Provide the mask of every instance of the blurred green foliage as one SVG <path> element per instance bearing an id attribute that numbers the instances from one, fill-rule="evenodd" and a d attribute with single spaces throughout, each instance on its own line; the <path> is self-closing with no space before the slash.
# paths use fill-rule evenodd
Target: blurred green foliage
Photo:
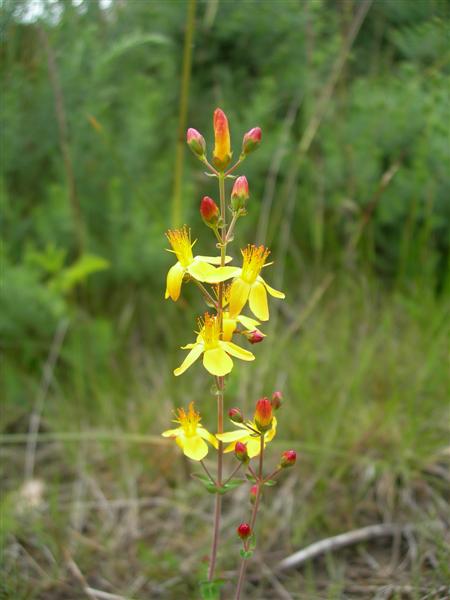
<path id="1" fill-rule="evenodd" d="M 59 320 L 66 315 L 79 320 L 66 349 L 69 365 L 72 346 L 88 344 L 99 362 L 88 362 L 93 372 L 98 372 L 112 348 L 125 350 L 136 331 L 144 332 L 145 344 L 172 342 L 165 323 L 184 316 L 177 307 L 162 304 L 165 270 L 168 263 L 163 232 L 169 223 L 178 117 L 186 2 L 113 1 L 107 6 L 97 0 L 41 2 L 40 15 L 32 17 L 28 0 L 5 0 L 1 16 L 2 134 L 1 187 L 4 236 L 0 306 L 0 335 L 7 358 L 6 387 L 24 402 L 27 388 L 16 389 L 17 373 L 32 373 L 45 357 Z M 450 238 L 449 101 L 448 0 L 375 0 L 362 26 L 318 132 L 300 170 L 285 276 L 293 300 L 299 292 L 295 282 L 327 269 L 356 269 L 406 290 L 417 285 L 445 291 Z M 208 0 L 198 3 L 189 105 L 189 125 L 201 130 L 211 143 L 213 109 L 219 104 L 229 116 L 236 155 L 242 134 L 255 124 L 263 128 L 264 144 L 245 166 L 252 192 L 250 213 L 243 226 L 246 239 L 255 239 L 257 230 L 276 249 L 285 206 L 284 185 L 295 163 L 299 139 L 309 122 L 359 3 L 352 0 L 340 2 L 252 2 Z M 214 192 L 213 182 L 203 179 L 198 165 L 187 150 L 183 185 L 184 217 L 199 235 L 200 225 L 197 209 L 200 195 Z M 350 262 L 346 248 L 362 221 L 384 173 L 397 162 L 400 169 L 385 190 Z M 58 84 L 61 90 L 75 193 L 71 192 L 58 124 Z M 272 184 L 266 177 L 280 151 L 284 159 L 273 173 L 275 192 L 269 206 L 267 232 L 260 220 L 260 207 Z M 292 113 L 292 122 L 286 127 L 287 114 Z"/>

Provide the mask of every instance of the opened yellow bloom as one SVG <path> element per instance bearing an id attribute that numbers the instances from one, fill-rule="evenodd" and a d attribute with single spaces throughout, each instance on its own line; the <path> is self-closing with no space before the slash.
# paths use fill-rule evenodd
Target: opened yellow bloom
<path id="1" fill-rule="evenodd" d="M 246 444 L 248 456 L 252 458 L 259 455 L 261 444 L 260 439 L 261 435 L 258 431 L 257 424 L 253 421 L 248 421 L 244 423 L 235 423 L 240 429 L 233 431 L 220 434 L 216 434 L 216 438 L 220 441 L 229 445 L 225 447 L 224 453 L 234 452 L 235 444 L 239 441 Z M 264 433 L 264 446 L 274 438 L 276 434 L 277 421 L 276 417 L 273 417 L 271 427 L 268 431 Z"/>
<path id="2" fill-rule="evenodd" d="M 270 251 L 263 246 L 248 245 L 245 249 L 241 251 L 243 256 L 243 264 L 241 268 L 237 268 L 233 275 L 234 279 L 231 285 L 229 310 L 233 314 L 239 314 L 248 300 L 250 308 L 256 317 L 265 322 L 269 317 L 269 313 L 267 297 L 267 291 L 271 296 L 282 299 L 285 298 L 285 294 L 269 286 L 260 275 L 262 269 L 266 264 L 266 260 Z M 228 273 L 228 271 L 222 275 L 225 277 Z"/>
<path id="3" fill-rule="evenodd" d="M 178 418 L 173 421 L 181 426 L 174 429 L 165 430 L 161 435 L 164 437 L 174 438 L 179 447 L 182 449 L 184 454 L 193 460 L 200 461 L 208 454 L 208 447 L 204 440 L 208 441 L 211 444 L 217 449 L 218 445 L 217 439 L 202 426 L 200 414 L 194 410 L 194 403 L 190 402 L 187 414 L 183 408 L 179 408 L 177 411 Z"/>
<path id="4" fill-rule="evenodd" d="M 174 253 L 178 259 L 177 263 L 170 268 L 167 275 L 165 298 L 170 298 L 174 301 L 178 300 L 184 275 L 189 275 L 200 282 L 217 283 L 225 280 L 230 277 L 229 267 L 223 267 L 221 271 L 211 265 L 222 263 L 220 257 L 198 256 L 193 256 L 192 248 L 195 242 L 191 242 L 190 230 L 187 226 L 174 230 L 169 230 L 166 235 L 172 247 L 169 251 Z M 226 257 L 227 262 L 232 258 Z"/>
<path id="5" fill-rule="evenodd" d="M 223 376 L 229 373 L 233 367 L 233 362 L 231 356 L 247 361 L 253 361 L 255 358 L 252 353 L 231 342 L 220 339 L 220 323 L 218 318 L 205 313 L 203 321 L 199 321 L 200 330 L 198 334 L 196 342 L 182 347 L 184 349 L 189 349 L 190 351 L 181 365 L 173 371 L 176 377 L 184 373 L 203 353 L 203 365 L 208 372 L 216 376 Z"/>

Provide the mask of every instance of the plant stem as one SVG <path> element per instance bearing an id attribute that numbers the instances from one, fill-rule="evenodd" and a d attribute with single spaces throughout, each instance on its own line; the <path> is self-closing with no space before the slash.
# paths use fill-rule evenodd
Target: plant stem
<path id="1" fill-rule="evenodd" d="M 260 499 L 262 486 L 264 481 L 263 474 L 263 465 L 264 443 L 264 435 L 260 435 L 260 447 L 259 464 L 257 485 L 258 487 L 250 522 L 251 535 L 254 535 L 254 530 Z M 244 581 L 247 564 L 247 558 L 242 558 L 236 593 L 235 600 L 240 600 L 240 597 Z M 247 544 L 245 544 L 244 549 L 248 550 Z"/>
<path id="2" fill-rule="evenodd" d="M 214 525 L 212 545 L 209 565 L 208 576 L 209 581 L 213 580 L 215 570 L 220 530 L 220 525 L 222 498 L 221 494 L 216 494 L 214 520 Z M 222 225 L 221 230 L 221 267 L 225 266 L 226 254 L 226 233 L 225 190 L 225 177 L 223 172 L 218 173 L 220 201 L 221 221 Z M 224 377 L 216 377 L 217 387 L 217 433 L 223 433 L 223 416 L 224 394 Z M 220 325 L 220 336 L 222 339 L 223 331 L 223 298 L 224 284 L 219 282 L 217 309 L 217 315 Z M 219 488 L 222 484 L 223 456 L 223 443 L 219 441 L 218 447 L 217 470 L 217 485 Z"/>
<path id="3" fill-rule="evenodd" d="M 208 477 L 210 479 L 211 483 L 215 485 L 216 483 L 210 472 L 206 466 L 206 465 L 202 459 L 200 462 Z"/>
<path id="4" fill-rule="evenodd" d="M 192 277 L 192 281 L 198 286 L 202 293 L 207 303 L 211 304 L 212 307 L 217 307 L 217 303 L 216 301 L 211 295 L 202 283 L 197 280 L 193 278 Z"/>
<path id="5" fill-rule="evenodd" d="M 223 485 L 227 485 L 225 484 L 228 483 L 237 472 L 241 468 L 242 464 L 240 461 L 239 463 L 229 476 L 223 483 Z"/>
<path id="6" fill-rule="evenodd" d="M 234 228 L 239 217 L 240 216 L 239 211 L 237 211 L 233 213 L 233 217 L 229 228 L 227 232 L 226 241 L 227 243 L 230 242 L 230 239 L 233 233 Z"/>

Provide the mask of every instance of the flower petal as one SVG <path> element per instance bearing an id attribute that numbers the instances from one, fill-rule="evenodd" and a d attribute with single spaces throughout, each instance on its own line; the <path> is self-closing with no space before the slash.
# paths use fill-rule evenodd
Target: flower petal
<path id="1" fill-rule="evenodd" d="M 202 282 L 207 281 L 209 277 L 213 276 L 216 272 L 216 268 L 209 264 L 205 262 L 193 261 L 186 269 L 189 274 L 195 279 Z"/>
<path id="2" fill-rule="evenodd" d="M 160 434 L 164 437 L 176 437 L 179 435 L 180 435 L 181 428 L 177 428 L 175 429 L 170 429 L 163 432 Z"/>
<path id="3" fill-rule="evenodd" d="M 236 272 L 239 270 L 235 267 L 227 266 L 214 268 L 210 265 L 213 270 L 204 281 L 208 283 L 219 283 L 229 279 L 236 276 Z M 206 264 L 205 262 L 201 264 Z"/>
<path id="4" fill-rule="evenodd" d="M 231 340 L 232 338 L 233 332 L 235 331 L 236 327 L 236 319 L 233 319 L 225 317 L 223 319 L 223 339 L 227 341 Z"/>
<path id="5" fill-rule="evenodd" d="M 250 292 L 249 298 L 249 302 L 250 308 L 257 318 L 263 321 L 267 321 L 269 318 L 269 313 L 266 288 L 262 282 L 256 281 L 252 286 Z"/>
<path id="6" fill-rule="evenodd" d="M 233 361 L 228 355 L 220 346 L 216 348 L 205 351 L 203 359 L 203 364 L 207 371 L 214 375 L 219 376 L 223 376 L 227 374 L 232 370 L 233 366 Z"/>
<path id="7" fill-rule="evenodd" d="M 200 461 L 207 455 L 208 451 L 208 447 L 205 441 L 198 435 L 192 436 L 187 436 L 184 441 L 183 447 L 183 451 L 185 455 L 193 460 Z"/>
<path id="8" fill-rule="evenodd" d="M 240 430 L 229 431 L 231 432 L 220 433 L 216 434 L 216 438 L 220 441 L 226 443 L 239 441 L 249 436 L 248 431 Z"/>
<path id="9" fill-rule="evenodd" d="M 218 447 L 218 442 L 215 436 L 209 432 L 204 428 L 202 426 L 198 426 L 197 429 L 197 434 L 201 437 L 209 442 L 217 449 Z"/>
<path id="10" fill-rule="evenodd" d="M 249 457 L 252 458 L 259 455 L 260 453 L 260 447 L 261 443 L 259 437 L 253 437 L 248 440 L 247 445 L 247 452 Z"/>
<path id="11" fill-rule="evenodd" d="M 244 315 L 240 315 L 237 317 L 237 321 L 239 322 L 245 327 L 250 330 L 252 330 L 256 328 L 260 323 L 260 322 L 255 319 L 253 319 Z"/>
<path id="12" fill-rule="evenodd" d="M 227 341 L 220 341 L 219 343 L 222 348 L 228 353 L 237 358 L 247 361 L 251 361 L 255 360 L 255 356 L 249 351 L 244 349 L 237 345 L 231 342 Z"/>
<path id="13" fill-rule="evenodd" d="M 230 295 L 229 311 L 231 315 L 238 315 L 246 303 L 250 292 L 251 286 L 246 282 L 239 277 L 233 281 L 231 286 Z"/>
<path id="14" fill-rule="evenodd" d="M 177 376 L 181 375 L 184 372 L 197 360 L 204 350 L 204 346 L 200 343 L 196 343 L 194 347 L 190 351 L 180 366 L 174 370 L 174 375 Z"/>
<path id="15" fill-rule="evenodd" d="M 221 257 L 219 256 L 215 257 L 205 256 L 199 256 L 201 255 L 194 257 L 194 261 L 196 260 L 200 260 L 200 261 L 215 265 L 220 265 L 221 263 Z M 232 261 L 232 257 L 226 255 L 225 260 L 225 264 L 227 264 Z"/>
<path id="16" fill-rule="evenodd" d="M 179 297 L 183 278 L 185 271 L 184 267 L 178 262 L 170 268 L 168 272 L 166 282 L 166 286 L 165 299 L 171 298 L 173 301 L 177 301 Z"/>
<path id="17" fill-rule="evenodd" d="M 285 298 L 285 294 L 282 292 L 275 289 L 268 285 L 266 281 L 261 277 L 259 276 L 257 280 L 265 285 L 267 291 L 271 296 L 276 298 L 283 299 Z"/>

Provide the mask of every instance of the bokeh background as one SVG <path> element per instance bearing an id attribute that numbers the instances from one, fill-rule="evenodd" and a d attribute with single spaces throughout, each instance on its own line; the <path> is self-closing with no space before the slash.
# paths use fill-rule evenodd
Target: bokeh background
<path id="1" fill-rule="evenodd" d="M 255 348 L 256 363 L 235 368 L 227 388 L 227 403 L 249 410 L 257 398 L 279 388 L 285 394 L 278 437 L 271 445 L 273 465 L 283 449 L 298 450 L 298 466 L 266 492 L 259 527 L 259 548 L 249 569 L 246 597 L 258 599 L 447 598 L 449 579 L 449 311 L 448 262 L 450 234 L 449 105 L 449 0 L 306 0 L 302 1 L 4 0 L 1 11 L 1 184 L 3 241 L 1 249 L 0 329 L 2 353 L 1 382 L 2 560 L 1 597 L 19 599 L 145 598 L 196 599 L 210 543 L 212 501 L 190 477 L 192 466 L 158 433 L 169 426 L 172 409 L 194 399 L 213 430 L 214 402 L 206 374 L 198 364 L 179 379 L 172 377 L 202 304 L 189 285 L 179 303 L 164 301 L 165 273 L 171 261 L 163 231 L 188 222 L 202 254 L 211 254 L 213 242 L 197 214 L 202 195 L 217 197 L 215 186 L 183 143 L 187 125 L 201 130 L 212 148 L 212 113 L 218 105 L 228 114 L 235 156 L 244 132 L 258 124 L 263 130 L 263 145 L 239 170 L 250 182 L 249 215 L 239 223 L 235 247 L 250 241 L 269 244 L 276 262 L 266 273 L 271 284 L 286 291 L 285 302 L 272 302 L 266 340 Z M 277 561 L 315 541 L 372 523 L 407 523 L 408 535 L 374 539 L 277 574 Z M 245 486 L 225 501 L 220 573 L 232 583 L 238 558 L 235 528 L 249 510 Z M 232 597 L 233 585 L 225 585 L 225 597 Z"/>

